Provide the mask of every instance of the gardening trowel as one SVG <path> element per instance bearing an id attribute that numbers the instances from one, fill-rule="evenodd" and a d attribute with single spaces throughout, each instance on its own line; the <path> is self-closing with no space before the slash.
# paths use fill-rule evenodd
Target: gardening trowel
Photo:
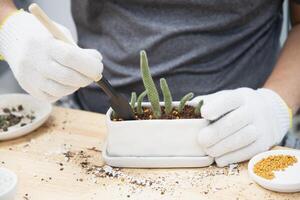
<path id="1" fill-rule="evenodd" d="M 101 79 L 96 81 L 96 82 L 104 92 L 108 95 L 110 103 L 111 106 L 120 118 L 128 120 L 133 119 L 134 119 L 134 114 L 128 102 L 125 97 L 120 94 L 116 92 L 109 82 L 102 76 Z M 70 41 L 68 37 L 65 36 L 65 35 L 53 22 L 37 4 L 31 4 L 29 7 L 29 11 L 34 15 L 55 38 L 70 44 L 75 45 L 72 41 Z"/>

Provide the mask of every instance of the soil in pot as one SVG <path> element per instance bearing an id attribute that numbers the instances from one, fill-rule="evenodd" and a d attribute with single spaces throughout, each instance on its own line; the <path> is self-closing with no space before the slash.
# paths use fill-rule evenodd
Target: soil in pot
<path id="1" fill-rule="evenodd" d="M 166 114 L 165 112 L 165 108 L 163 106 L 161 107 L 162 111 L 162 114 L 160 118 L 157 118 L 158 119 L 170 119 L 168 120 L 177 119 L 197 119 L 202 118 L 201 115 L 202 114 L 196 114 L 195 112 L 195 108 L 191 106 L 187 105 L 186 104 L 181 113 L 176 109 L 178 108 L 173 108 L 172 112 L 170 114 Z M 157 119 L 155 118 L 154 117 L 151 108 L 147 107 L 142 107 L 143 111 L 143 114 L 139 114 L 136 112 L 136 108 L 134 111 L 135 116 L 135 120 L 150 120 Z M 112 116 L 111 119 L 111 120 L 116 121 L 123 121 L 123 119 L 116 116 Z"/>

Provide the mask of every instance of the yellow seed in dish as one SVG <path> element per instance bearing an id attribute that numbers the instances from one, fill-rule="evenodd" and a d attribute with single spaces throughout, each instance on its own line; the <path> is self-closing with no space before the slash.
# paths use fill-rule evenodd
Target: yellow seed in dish
<path id="1" fill-rule="evenodd" d="M 296 163 L 297 163 L 297 159 L 295 156 L 285 155 L 273 155 L 265 158 L 256 163 L 253 170 L 255 174 L 266 179 L 271 180 L 276 177 L 275 176 L 274 171 L 280 171 L 280 170 L 284 171 L 287 167 L 291 166 Z"/>

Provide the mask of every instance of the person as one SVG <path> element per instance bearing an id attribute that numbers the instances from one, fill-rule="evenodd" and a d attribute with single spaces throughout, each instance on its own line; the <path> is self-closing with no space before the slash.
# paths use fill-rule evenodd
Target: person
<path id="1" fill-rule="evenodd" d="M 210 156 L 215 157 L 218 167 L 246 160 L 280 142 L 286 133 L 291 123 L 293 114 L 298 110 L 300 103 L 300 36 L 300 0 L 291 0 L 291 17 L 293 26 L 284 47 L 280 52 L 279 37 L 282 24 L 282 0 L 262 0 L 206 1 L 202 0 L 196 1 L 179 0 L 175 1 L 159 0 L 140 1 L 128 0 L 101 1 L 93 0 L 82 1 L 72 0 L 72 12 L 78 33 L 78 47 L 54 39 L 32 15 L 24 11 L 18 11 L 11 0 L 0 0 L 0 53 L 7 62 L 22 88 L 35 97 L 53 102 L 66 95 L 74 93 L 73 97 L 82 109 L 104 113 L 108 106 L 105 95 L 92 82 L 99 79 L 103 73 L 118 91 L 128 96 L 131 91 L 143 91 L 139 69 L 139 51 L 143 49 L 147 51 L 155 81 L 163 76 L 167 79 L 176 100 L 190 90 L 201 96 L 194 98 L 194 103 L 204 98 L 204 104 L 201 110 L 203 117 L 214 122 L 199 131 L 199 143 Z M 70 35 L 66 28 L 57 24 L 66 34 Z"/>

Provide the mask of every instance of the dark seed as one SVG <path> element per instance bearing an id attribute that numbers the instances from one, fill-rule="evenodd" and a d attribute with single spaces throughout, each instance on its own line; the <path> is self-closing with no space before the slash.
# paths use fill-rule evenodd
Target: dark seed
<path id="1" fill-rule="evenodd" d="M 11 112 L 9 108 L 3 108 L 3 112 L 6 113 L 10 113 Z"/>
<path id="2" fill-rule="evenodd" d="M 22 105 L 19 105 L 18 107 L 18 111 L 23 111 L 24 109 Z"/>

